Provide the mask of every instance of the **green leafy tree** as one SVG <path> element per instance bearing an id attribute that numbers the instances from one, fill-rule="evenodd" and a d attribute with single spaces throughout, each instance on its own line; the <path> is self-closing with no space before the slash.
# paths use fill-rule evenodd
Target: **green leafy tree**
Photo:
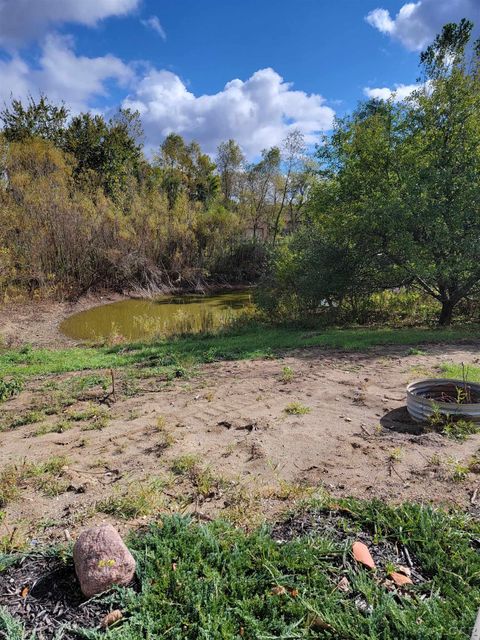
<path id="1" fill-rule="evenodd" d="M 61 146 L 64 138 L 65 128 L 69 112 L 64 104 L 58 106 L 53 104 L 42 94 L 37 102 L 30 94 L 25 107 L 20 99 L 12 99 L 10 106 L 5 106 L 0 113 L 0 119 L 3 124 L 3 133 L 8 142 L 21 142 L 35 137 L 50 141 L 57 146 Z"/>
<path id="2" fill-rule="evenodd" d="M 206 209 L 214 200 L 219 190 L 219 178 L 214 174 L 215 166 L 207 154 L 202 153 L 200 146 L 195 141 L 187 145 L 180 135 L 172 133 L 165 138 L 155 159 L 156 164 L 163 172 L 162 187 L 167 194 L 170 209 L 173 209 L 180 195 L 184 192 L 191 202 L 201 202 Z"/>
<path id="3" fill-rule="evenodd" d="M 84 113 L 73 117 L 65 133 L 64 149 L 75 157 L 76 165 L 74 172 L 76 178 L 84 181 L 90 179 L 96 182 L 100 180 L 104 166 L 105 154 L 105 141 L 108 130 L 108 126 L 103 117 L 99 115 L 92 115 L 89 113 Z"/>
<path id="4" fill-rule="evenodd" d="M 449 324 L 455 305 L 467 296 L 478 293 L 480 276 L 480 102 L 479 45 L 469 46 L 472 24 L 465 20 L 457 25 L 446 25 L 434 42 L 422 55 L 423 85 L 401 103 L 372 101 L 360 107 L 354 115 L 338 122 L 334 134 L 326 146 L 319 151 L 325 181 L 316 189 L 312 204 L 315 214 L 332 233 L 347 237 L 353 252 L 361 250 L 383 269 L 389 265 L 385 274 L 385 287 L 390 286 L 392 268 L 400 280 L 420 288 L 440 303 L 439 324 Z"/>

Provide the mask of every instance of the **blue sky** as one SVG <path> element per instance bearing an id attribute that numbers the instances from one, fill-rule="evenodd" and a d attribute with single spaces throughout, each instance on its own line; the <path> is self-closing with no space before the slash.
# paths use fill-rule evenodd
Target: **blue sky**
<path id="1" fill-rule="evenodd" d="M 0 0 L 0 101 L 9 100 L 10 96 L 23 97 L 43 91 L 55 101 L 63 100 L 75 111 L 93 109 L 106 112 L 122 104 L 139 110 L 145 126 L 147 147 L 155 148 L 169 131 L 176 130 L 188 139 L 197 139 L 211 154 L 220 140 L 235 136 L 251 158 L 263 148 L 280 142 L 290 128 L 300 128 L 311 144 L 330 128 L 334 114 L 343 115 L 368 95 L 387 97 L 394 88 L 402 96 L 412 89 L 418 75 L 418 55 L 445 22 L 468 17 L 480 24 L 480 0 L 420 0 L 408 3 L 399 0 Z"/>

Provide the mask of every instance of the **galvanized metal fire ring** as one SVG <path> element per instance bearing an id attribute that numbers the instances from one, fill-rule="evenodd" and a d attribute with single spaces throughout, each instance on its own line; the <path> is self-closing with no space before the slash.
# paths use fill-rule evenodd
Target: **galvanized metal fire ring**
<path id="1" fill-rule="evenodd" d="M 440 379 L 427 379 L 411 383 L 407 387 L 407 407 L 410 417 L 417 422 L 428 422 L 433 415 L 439 414 L 457 419 L 464 419 L 480 423 L 480 385 L 460 380 L 438 378 Z M 463 398 L 461 402 L 450 401 L 446 402 L 441 399 L 445 394 L 452 394 L 453 389 Z M 469 403 L 464 400 L 468 395 L 477 401 Z"/>

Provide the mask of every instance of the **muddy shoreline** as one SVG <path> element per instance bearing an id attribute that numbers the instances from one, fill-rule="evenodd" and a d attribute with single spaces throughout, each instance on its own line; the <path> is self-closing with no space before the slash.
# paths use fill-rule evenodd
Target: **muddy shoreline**
<path id="1" fill-rule="evenodd" d="M 5 346 L 13 348 L 28 344 L 38 347 L 58 348 L 72 346 L 79 343 L 62 334 L 59 329 L 60 324 L 69 316 L 102 304 L 111 303 L 130 298 L 130 296 L 112 293 L 86 295 L 74 302 L 69 301 L 63 302 L 47 300 L 24 300 L 16 302 L 9 302 L 0 306 L 0 341 Z"/>

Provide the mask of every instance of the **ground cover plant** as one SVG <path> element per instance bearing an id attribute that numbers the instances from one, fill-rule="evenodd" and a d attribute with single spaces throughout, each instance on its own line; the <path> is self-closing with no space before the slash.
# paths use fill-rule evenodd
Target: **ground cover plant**
<path id="1" fill-rule="evenodd" d="M 107 633 L 107 637 L 134 640 L 147 637 L 228 639 L 235 638 L 343 638 L 347 640 L 433 639 L 466 640 L 470 635 L 480 598 L 480 557 L 477 549 L 480 532 L 479 523 L 461 513 L 448 513 L 430 507 L 406 504 L 393 509 L 379 502 L 336 501 L 326 498 L 305 508 L 277 525 L 246 533 L 221 521 L 201 525 L 188 519 L 167 516 L 131 538 L 130 545 L 138 561 L 139 593 L 126 589 L 115 593 L 124 617 Z M 376 563 L 376 571 L 370 571 L 355 562 L 350 551 L 354 540 L 362 540 L 369 547 Z M 407 557 L 410 564 L 413 585 L 398 588 L 388 577 Z M 13 623 L 9 614 L 4 609 L 0 619 L 0 630 L 10 629 L 10 640 L 24 640 L 22 625 Z M 103 634 L 90 631 L 88 638 L 101 638 Z"/>

